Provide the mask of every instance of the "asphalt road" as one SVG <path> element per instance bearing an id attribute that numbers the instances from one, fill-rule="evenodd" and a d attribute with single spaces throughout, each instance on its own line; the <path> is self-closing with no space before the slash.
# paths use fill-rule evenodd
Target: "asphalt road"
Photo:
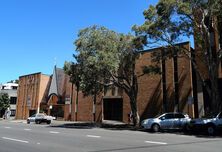
<path id="1" fill-rule="evenodd" d="M 69 128 L 51 127 L 48 125 L 42 125 L 20 123 L 5 121 L 0 121 L 0 152 L 189 152 L 193 151 L 198 152 L 221 152 L 222 146 L 222 137 L 201 137 L 188 135 L 184 135 L 173 133 L 153 133 L 137 131 L 123 130 L 112 130 L 97 128 Z"/>

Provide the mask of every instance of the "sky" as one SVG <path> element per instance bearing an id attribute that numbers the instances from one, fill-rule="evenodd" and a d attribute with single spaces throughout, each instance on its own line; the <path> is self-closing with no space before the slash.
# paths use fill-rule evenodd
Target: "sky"
<path id="1" fill-rule="evenodd" d="M 63 67 L 65 61 L 74 61 L 72 56 L 75 51 L 75 47 L 73 43 L 77 38 L 78 30 L 94 25 L 101 25 L 117 32 L 124 33 L 132 32 L 131 27 L 135 24 L 140 25 L 144 22 L 143 11 L 151 4 L 155 4 L 158 0 L 0 0 L 0 83 L 3 83 L 20 78 L 19 76 L 40 72 L 50 75 L 52 74 L 54 65 L 61 68 Z"/>

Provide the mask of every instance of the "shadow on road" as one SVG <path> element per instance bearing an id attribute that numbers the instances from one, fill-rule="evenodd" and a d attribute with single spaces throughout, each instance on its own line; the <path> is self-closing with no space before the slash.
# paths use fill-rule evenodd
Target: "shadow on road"
<path id="1" fill-rule="evenodd" d="M 156 133 L 155 133 L 151 131 L 140 128 L 137 127 L 137 128 L 131 125 L 127 124 L 121 124 L 103 123 L 85 122 L 80 122 L 76 123 L 70 123 L 56 124 L 52 124 L 46 127 L 61 128 L 79 129 L 86 129 L 101 128 L 114 131 L 128 130 L 133 131 L 138 131 L 150 133 L 157 134 L 172 134 L 181 135 L 194 136 L 200 138 L 222 138 L 222 132 L 221 130 L 216 132 L 216 134 L 212 136 L 208 135 L 205 131 L 186 131 L 186 132 L 179 130 L 166 130 Z"/>
<path id="2" fill-rule="evenodd" d="M 96 124 L 92 123 L 67 123 L 63 124 L 52 124 L 47 127 L 60 128 L 66 128 L 81 129 L 91 129 L 97 127 Z"/>

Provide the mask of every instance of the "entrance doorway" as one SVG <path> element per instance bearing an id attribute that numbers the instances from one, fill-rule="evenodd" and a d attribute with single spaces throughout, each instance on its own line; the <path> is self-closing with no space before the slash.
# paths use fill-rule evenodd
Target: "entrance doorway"
<path id="1" fill-rule="evenodd" d="M 111 99 L 107 98 L 109 99 L 103 99 L 103 108 L 104 120 L 112 120 L 123 121 L 123 102 L 122 98 L 109 98 Z"/>
<path id="2" fill-rule="evenodd" d="M 37 111 L 35 110 L 29 110 L 29 117 L 35 114 L 36 114 Z"/>
<path id="3" fill-rule="evenodd" d="M 50 115 L 56 117 L 58 119 L 63 119 L 64 117 L 64 109 L 62 105 L 53 105 L 52 109 L 50 111 Z"/>

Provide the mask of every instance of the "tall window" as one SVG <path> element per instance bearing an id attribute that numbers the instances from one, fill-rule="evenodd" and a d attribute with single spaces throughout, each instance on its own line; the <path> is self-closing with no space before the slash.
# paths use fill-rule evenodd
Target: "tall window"
<path id="1" fill-rule="evenodd" d="M 11 97 L 10 100 L 10 104 L 11 104 L 15 105 L 17 100 L 17 97 Z"/>
<path id="2" fill-rule="evenodd" d="M 218 32 L 219 38 L 220 50 L 222 47 L 222 17 L 218 17 Z"/>
<path id="3" fill-rule="evenodd" d="M 17 90 L 17 86 L 12 86 L 13 91 L 14 90 Z"/>

